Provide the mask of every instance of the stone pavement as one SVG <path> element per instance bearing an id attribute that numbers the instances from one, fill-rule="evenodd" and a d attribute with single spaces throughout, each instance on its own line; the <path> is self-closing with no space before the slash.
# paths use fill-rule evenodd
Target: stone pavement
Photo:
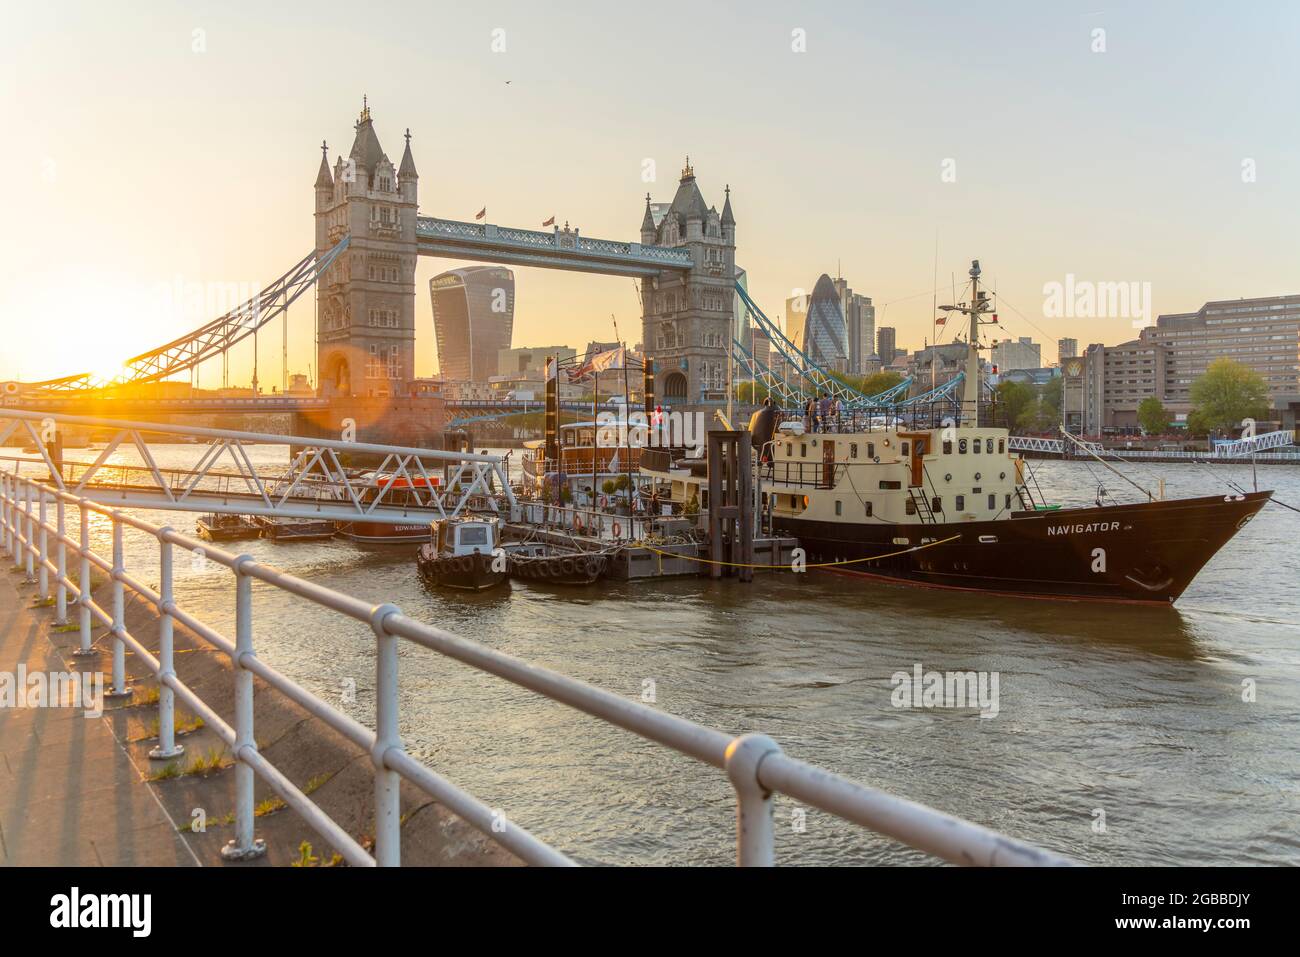
<path id="1" fill-rule="evenodd" d="M 6 680 L 11 687 L 23 665 L 28 675 L 103 671 L 107 688 L 111 670 L 108 642 L 100 641 L 98 656 L 79 660 L 50 641 L 53 608 L 36 608 L 36 586 L 23 584 L 23 574 L 11 571 L 9 555 L 0 558 L 0 865 L 93 866 L 113 865 L 194 866 L 200 862 L 165 810 L 146 774 L 116 735 L 111 719 L 88 717 L 80 706 L 16 707 L 4 699 Z"/>

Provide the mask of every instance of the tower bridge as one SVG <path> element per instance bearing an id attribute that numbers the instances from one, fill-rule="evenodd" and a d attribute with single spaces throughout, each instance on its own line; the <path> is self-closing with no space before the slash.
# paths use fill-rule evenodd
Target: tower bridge
<path id="1" fill-rule="evenodd" d="M 331 161 L 324 141 L 314 186 L 315 248 L 252 300 L 186 335 L 128 361 L 124 375 L 112 383 L 97 383 L 82 374 L 36 384 L 0 383 L 0 396 L 7 407 L 131 416 L 218 412 L 295 414 L 295 429 L 311 434 L 329 435 L 345 420 L 355 421 L 366 442 L 426 442 L 450 420 L 477 411 L 444 401 L 415 377 L 415 272 L 421 256 L 633 277 L 639 284 L 642 344 L 654 375 L 647 383 L 657 401 L 684 410 L 725 402 L 730 359 L 759 379 L 734 337 L 736 222 L 727 185 L 720 210 L 706 201 L 688 157 L 669 203 L 655 203 L 647 193 L 638 238 L 627 241 L 587 237 L 567 223 L 548 232 L 419 215 L 419 177 L 408 128 L 400 161 L 394 163 L 383 149 L 367 102 L 355 122 L 351 148 Z M 276 318 L 287 324 L 289 305 L 315 286 L 317 395 L 151 398 L 132 387 L 163 382 L 228 352 Z M 866 397 L 833 381 L 795 347 L 784 363 L 817 388 L 826 387 L 850 401 L 895 401 L 899 396 Z M 745 296 L 752 316 L 762 312 Z"/>

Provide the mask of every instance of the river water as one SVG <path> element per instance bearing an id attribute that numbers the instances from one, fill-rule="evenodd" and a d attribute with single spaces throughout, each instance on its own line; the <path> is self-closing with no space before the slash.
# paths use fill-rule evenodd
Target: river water
<path id="1" fill-rule="evenodd" d="M 413 546 L 360 546 L 343 540 L 292 544 L 252 541 L 234 546 L 305 578 L 374 601 L 394 601 L 410 616 L 634 699 L 652 687 L 656 707 L 729 732 L 764 731 L 791 755 L 1093 864 L 1296 864 L 1300 853 L 1300 515 L 1270 504 L 1208 565 L 1172 610 L 1021 600 L 884 585 L 821 573 L 760 575 L 752 584 L 689 579 L 569 590 L 521 584 L 475 596 L 429 590 L 416 580 Z M 612 864 L 725 864 L 734 860 L 734 805 L 723 774 L 421 648 L 403 647 L 401 661 L 402 731 L 406 746 L 443 775 L 582 862 Z M 365 627 L 256 585 L 254 642 L 259 656 L 369 725 L 373 723 L 373 637 Z M 895 864 L 930 860 L 820 812 L 777 798 L 777 858 L 784 864 Z M 921 670 L 997 673 L 999 713 L 987 719 L 974 710 L 895 708 L 893 673 Z M 234 634 L 230 572 L 177 555 L 176 599 L 226 634 Z M 1136 492 L 1095 464 L 1036 462 L 1033 469 L 1050 502 L 1092 504 L 1099 479 L 1116 498 L 1133 501 Z M 1130 474 L 1151 487 L 1163 476 L 1169 497 L 1225 493 L 1227 479 L 1252 487 L 1250 466 L 1152 465 L 1136 466 Z M 1300 467 L 1271 465 L 1258 471 L 1259 486 L 1300 507 Z M 128 531 L 128 566 L 156 585 L 155 544 Z M 159 465 L 182 467 L 198 459 L 199 446 L 155 446 Z M 145 511 L 147 519 L 188 529 L 194 516 Z M 110 529 L 97 521 L 93 541 L 107 555 Z M 258 460 L 283 466 L 286 450 L 267 447 Z M 344 689 L 355 682 L 356 703 L 343 704 Z"/>

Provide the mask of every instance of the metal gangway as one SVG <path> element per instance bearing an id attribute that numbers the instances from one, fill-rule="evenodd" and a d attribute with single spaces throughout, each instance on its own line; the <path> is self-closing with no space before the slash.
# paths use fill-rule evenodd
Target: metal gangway
<path id="1" fill-rule="evenodd" d="M 179 699 L 222 738 L 235 760 L 235 836 L 222 851 L 227 860 L 246 860 L 266 851 L 255 832 L 254 782 L 259 777 L 350 864 L 396 866 L 401 862 L 400 780 L 410 782 L 495 842 L 532 865 L 574 865 L 572 858 L 512 822 L 504 826 L 491 808 L 406 752 L 399 734 L 399 641 L 406 641 L 512 683 L 722 771 L 735 790 L 737 863 L 752 866 L 774 865 L 774 797 L 779 793 L 957 865 L 1055 866 L 1072 864 L 1065 858 L 919 804 L 878 791 L 786 755 L 775 741 L 761 734 L 734 735 L 707 727 L 511 656 L 407 616 L 392 603 L 375 604 L 299 578 L 246 555 L 237 555 L 12 471 L 0 473 L 0 547 L 54 605 L 55 622 L 64 623 L 72 607 L 79 615 L 80 655 L 90 655 L 92 621 L 106 626 L 113 639 L 112 695 L 128 698 L 124 656 L 128 648 L 159 681 L 159 745 L 150 757 L 167 761 L 181 752 L 175 740 L 174 706 Z M 253 592 L 254 584 L 331 610 L 372 629 L 376 664 L 375 728 L 362 725 L 256 656 Z M 366 751 L 374 765 L 374 856 L 259 751 L 254 726 L 254 676 Z M 230 571 L 236 622 L 233 640 L 199 619 L 175 599 L 173 575 L 176 548 L 200 553 Z M 215 711 L 177 670 L 173 631 L 178 622 L 229 658 L 235 690 L 233 725 Z M 158 589 L 143 584 L 144 571 L 126 568 L 123 535 L 128 527 L 156 539 Z M 124 623 L 127 590 L 155 608 L 159 617 L 157 656 Z M 112 554 L 108 559 L 92 550 L 89 535 L 92 514 L 106 517 L 112 523 Z M 111 585 L 111 607 L 103 608 L 92 592 L 92 573 L 106 575 Z M 67 534 L 68 511 L 79 512 L 79 536 Z"/>
<path id="2" fill-rule="evenodd" d="M 36 451 L 29 463 L 46 466 L 48 485 L 107 505 L 288 518 L 404 523 L 453 517 L 469 509 L 512 514 L 516 503 L 501 456 L 394 446 L 333 439 L 146 423 L 0 408 L 0 447 L 15 435 L 26 439 Z M 111 430 L 112 437 L 92 462 L 56 461 L 50 449 L 56 434 L 67 427 Z M 177 443 L 194 450 L 194 462 L 183 468 L 160 468 L 148 442 Z M 282 470 L 254 463 L 254 446 L 289 446 L 294 456 Z M 347 459 L 362 454 L 380 463 L 372 468 L 349 467 Z M 117 452 L 133 452 L 139 464 L 114 464 L 109 462 Z"/>

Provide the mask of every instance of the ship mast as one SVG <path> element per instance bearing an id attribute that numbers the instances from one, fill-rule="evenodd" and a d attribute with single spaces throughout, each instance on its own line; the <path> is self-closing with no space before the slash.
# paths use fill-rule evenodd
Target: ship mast
<path id="1" fill-rule="evenodd" d="M 979 289 L 980 266 L 978 260 L 973 260 L 969 273 L 971 281 L 971 301 L 967 304 L 948 305 L 940 306 L 940 310 L 963 313 L 969 317 L 967 352 L 965 365 L 961 409 L 961 426 L 978 426 L 980 387 L 979 362 L 979 316 L 991 309 L 987 294 Z"/>

